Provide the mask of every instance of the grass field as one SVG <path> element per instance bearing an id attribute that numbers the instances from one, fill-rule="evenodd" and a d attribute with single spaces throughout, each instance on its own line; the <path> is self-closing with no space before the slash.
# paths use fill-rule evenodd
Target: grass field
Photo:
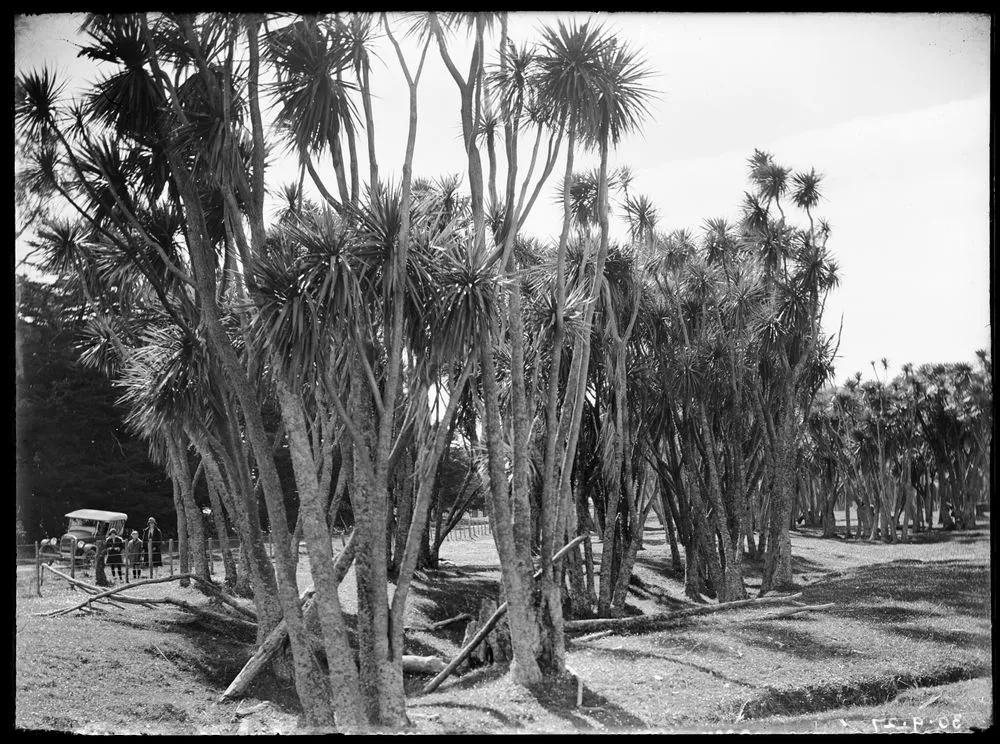
<path id="1" fill-rule="evenodd" d="M 750 608 L 694 618 L 689 624 L 656 632 L 613 634 L 568 642 L 567 663 L 582 687 L 582 704 L 577 705 L 578 683 L 570 676 L 536 691 L 515 686 L 500 668 L 488 667 L 451 677 L 431 695 L 418 693 L 425 679 L 408 679 L 409 713 L 416 733 L 735 731 L 869 732 L 892 730 L 968 730 L 992 724 L 990 529 L 986 526 L 971 531 L 918 533 L 908 545 L 822 539 L 812 530 L 793 532 L 794 575 L 808 605 L 835 603 L 830 609 L 781 620 L 766 619 L 768 608 Z M 253 651 L 252 636 L 208 625 L 179 610 L 105 606 L 86 615 L 36 616 L 80 601 L 82 595 L 49 576 L 37 598 L 30 566 L 17 573 L 15 726 L 22 729 L 104 733 L 294 733 L 298 722 L 293 696 L 272 679 L 262 678 L 243 702 L 218 703 L 217 698 Z M 458 651 L 463 631 L 460 623 L 432 633 L 419 628 L 462 612 L 476 613 L 481 597 L 496 596 L 500 572 L 491 538 L 445 542 L 440 570 L 418 574 L 408 605 L 407 653 L 450 658 Z M 636 568 L 641 585 L 656 592 L 636 591 L 629 602 L 644 613 L 667 609 L 657 592 L 683 599 L 683 576 L 673 573 L 662 531 L 652 519 Z M 196 591 L 165 583 L 134 590 L 138 596 L 174 596 L 197 604 L 208 601 Z M 354 611 L 353 576 L 349 574 L 340 591 L 346 611 Z M 760 584 L 759 565 L 746 564 L 748 590 L 755 596 Z M 305 558 L 300 565 L 301 587 L 309 586 Z"/>

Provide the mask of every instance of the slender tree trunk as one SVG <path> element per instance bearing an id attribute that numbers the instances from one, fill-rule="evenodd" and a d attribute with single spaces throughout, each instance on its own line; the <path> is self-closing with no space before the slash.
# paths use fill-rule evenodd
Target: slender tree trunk
<path id="1" fill-rule="evenodd" d="M 188 574 L 190 565 L 188 540 L 187 523 L 184 504 L 180 494 L 180 488 L 177 477 L 173 479 L 173 497 L 177 521 L 179 564 L 180 574 Z M 190 579 L 184 578 L 179 581 L 182 587 L 190 586 Z M 148 562 L 148 548 L 144 543 L 143 547 L 144 555 L 144 561 Z"/>
<path id="2" fill-rule="evenodd" d="M 509 567 L 501 572 L 507 603 L 513 650 L 512 677 L 521 684 L 532 685 L 542 681 L 542 672 L 537 659 L 537 652 L 541 644 L 538 627 L 532 605 L 533 573 L 530 563 L 530 541 L 527 551 L 522 553 L 515 541 L 514 522 L 504 468 L 504 458 L 496 376 L 491 345 L 483 344 L 481 348 L 481 375 L 485 414 L 484 419 L 490 479 L 488 504 L 495 542 L 502 566 Z"/>
<path id="3" fill-rule="evenodd" d="M 790 589 L 794 587 L 791 560 L 791 544 L 788 526 L 791 514 L 794 447 L 793 443 L 792 428 L 793 416 L 791 395 L 785 401 L 780 428 L 779 444 L 775 457 L 775 467 L 774 486 L 768 523 L 768 543 L 769 549 L 765 557 L 764 575 L 760 593 Z"/>
<path id="4" fill-rule="evenodd" d="M 304 514 L 302 525 L 308 546 L 310 571 L 315 589 L 315 599 L 329 672 L 328 683 L 338 726 L 352 728 L 363 727 L 368 723 L 359 693 L 358 671 L 354 661 L 340 604 L 338 590 L 339 581 L 335 575 L 333 550 L 326 521 L 325 502 L 320 493 L 314 456 L 310 456 L 311 449 L 304 412 L 300 400 L 282 380 L 276 380 L 276 386 L 287 437 L 301 508 Z"/>

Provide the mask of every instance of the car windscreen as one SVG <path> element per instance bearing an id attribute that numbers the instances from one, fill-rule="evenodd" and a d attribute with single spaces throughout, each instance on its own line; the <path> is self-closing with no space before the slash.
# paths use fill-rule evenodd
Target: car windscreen
<path id="1" fill-rule="evenodd" d="M 96 534 L 97 524 L 95 521 L 76 518 L 70 518 L 68 527 L 68 531 L 85 533 L 93 535 Z"/>

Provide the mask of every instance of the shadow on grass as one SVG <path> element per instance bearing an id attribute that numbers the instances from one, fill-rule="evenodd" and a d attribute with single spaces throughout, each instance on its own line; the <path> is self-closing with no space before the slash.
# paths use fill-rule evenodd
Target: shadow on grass
<path id="1" fill-rule="evenodd" d="M 551 680 L 530 690 L 539 704 L 548 711 L 569 723 L 578 730 L 595 730 L 589 718 L 599 723 L 603 731 L 643 729 L 647 727 L 646 722 L 583 684 L 581 708 L 576 707 L 578 687 L 578 683 L 573 677 L 566 675 L 555 680 Z"/>
<path id="2" fill-rule="evenodd" d="M 799 629 L 791 626 L 789 620 L 771 620 L 762 619 L 745 621 L 736 632 L 750 645 L 789 654 L 808 660 L 824 660 L 848 656 L 851 652 L 851 647 L 839 644 L 824 642 L 805 629 Z M 803 618 L 794 622 L 822 622 L 821 620 Z"/>
<path id="3" fill-rule="evenodd" d="M 169 619 L 161 615 L 145 624 L 109 614 L 101 620 L 144 630 L 149 633 L 149 642 L 142 651 L 151 659 L 165 659 L 181 674 L 190 675 L 201 684 L 223 693 L 256 650 L 254 633 L 240 627 L 232 627 L 178 611 Z M 282 679 L 269 667 L 258 676 L 246 691 L 245 696 L 268 700 L 287 710 L 301 710 L 292 682 Z"/>
<path id="4" fill-rule="evenodd" d="M 430 704 L 435 707 L 464 710 L 480 712 L 487 714 L 495 719 L 503 726 L 511 728 L 522 728 L 521 724 L 497 709 L 486 706 L 454 702 L 450 701 L 443 701 Z M 416 704 L 408 706 L 411 712 L 425 706 Z"/>
<path id="5" fill-rule="evenodd" d="M 916 532 L 910 529 L 908 544 L 934 544 L 954 542 L 961 544 L 974 543 L 989 535 L 982 528 L 989 527 L 985 524 L 971 530 L 946 530 L 936 526 L 933 530 Z M 879 538 L 872 541 L 868 540 L 867 535 L 860 536 L 855 530 L 850 538 L 845 538 L 841 533 L 835 538 L 823 538 L 821 531 L 800 531 L 800 534 L 817 539 L 837 539 L 845 545 L 864 545 L 874 547 L 881 546 L 892 547 L 901 543 L 901 531 L 897 526 L 897 541 L 889 543 Z"/>
<path id="6" fill-rule="evenodd" d="M 726 682 L 737 685 L 750 688 L 756 687 L 756 683 L 749 682 L 729 676 L 709 666 L 678 656 L 666 654 L 661 654 L 648 650 L 639 651 L 620 648 L 611 649 L 599 647 L 590 648 L 595 653 L 617 657 L 623 657 L 636 664 L 649 663 L 651 659 L 654 659 L 692 668 Z"/>
<path id="7" fill-rule="evenodd" d="M 462 613 L 477 615 L 482 599 L 492 599 L 496 601 L 500 592 L 500 584 L 496 579 L 473 576 L 437 577 L 430 574 L 413 582 L 411 592 L 432 603 L 435 609 L 427 615 L 430 622 L 436 622 L 454 617 Z M 461 631 L 462 625 L 451 626 Z"/>
<path id="8" fill-rule="evenodd" d="M 670 555 L 661 556 L 651 555 L 643 552 L 639 552 L 636 557 L 636 565 L 644 567 L 656 572 L 659 575 L 680 580 L 683 580 L 684 576 L 683 567 L 679 570 L 675 570 Z"/>
<path id="9" fill-rule="evenodd" d="M 988 648 L 993 640 L 988 633 L 979 633 L 961 630 L 943 630 L 931 627 L 915 627 L 911 625 L 897 625 L 888 628 L 893 632 L 917 641 L 926 641 L 938 644 L 954 645 L 963 648 Z"/>
<path id="10" fill-rule="evenodd" d="M 446 688 L 441 689 L 454 690 L 463 690 L 471 688 L 497 680 L 504 676 L 509 668 L 505 665 L 496 664 L 482 667 L 462 673 L 456 678 L 449 678 Z"/>
<path id="11" fill-rule="evenodd" d="M 805 588 L 806 601 L 813 603 L 835 602 L 838 606 L 835 611 L 842 611 L 853 617 L 878 621 L 898 622 L 902 611 L 896 611 L 895 617 L 887 613 L 887 608 L 901 604 L 925 602 L 944 605 L 952 612 L 988 618 L 990 610 L 990 570 L 988 566 L 974 564 L 959 560 L 918 563 L 907 561 L 896 561 L 860 567 L 846 572 L 841 576 Z M 913 609 L 909 616 L 930 615 L 934 613 Z"/>
<path id="12" fill-rule="evenodd" d="M 764 560 L 762 555 L 758 554 L 752 557 L 744 556 L 742 564 L 743 576 L 745 580 L 756 580 L 758 585 L 763 574 Z M 792 553 L 792 567 L 793 575 L 797 574 L 823 572 L 828 569 L 823 563 Z"/>

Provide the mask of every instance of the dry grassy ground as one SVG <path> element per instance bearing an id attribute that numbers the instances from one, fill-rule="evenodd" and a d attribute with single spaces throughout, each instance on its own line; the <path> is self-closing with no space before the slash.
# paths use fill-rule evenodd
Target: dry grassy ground
<path id="1" fill-rule="evenodd" d="M 837 603 L 832 609 L 781 620 L 767 620 L 765 609 L 747 609 L 697 618 L 683 627 L 642 634 L 613 634 L 568 644 L 567 662 L 582 684 L 582 705 L 577 705 L 577 684 L 571 678 L 534 691 L 517 687 L 498 669 L 490 667 L 450 678 L 434 694 L 418 694 L 425 679 L 408 679 L 409 714 L 417 733 L 713 731 L 872 731 L 890 728 L 967 730 L 992 724 L 990 527 L 967 532 L 918 534 L 910 545 L 891 545 L 820 539 L 811 530 L 793 533 L 796 579 L 808 604 Z M 19 728 L 104 733 L 295 733 L 298 722 L 292 695 L 269 679 L 262 679 L 239 704 L 215 701 L 252 652 L 251 637 L 198 622 L 175 609 L 105 608 L 84 616 L 39 617 L 34 614 L 74 604 L 83 597 L 50 576 L 43 584 L 43 598 L 35 597 L 31 569 L 22 566 L 17 577 L 15 725 Z M 407 652 L 452 657 L 461 643 L 461 624 L 431 633 L 418 628 L 461 612 L 476 612 L 481 597 L 496 596 L 499 574 L 491 538 L 445 543 L 441 570 L 421 574 L 413 587 L 408 613 Z M 674 574 L 661 530 L 653 519 L 635 571 L 643 583 L 682 598 L 682 576 Z M 135 590 L 143 596 L 171 595 L 196 603 L 207 601 L 197 591 L 166 583 Z M 631 597 L 635 611 L 670 610 L 642 591 Z M 759 567 L 749 564 L 746 571 L 751 595 L 759 588 Z M 353 576 L 341 588 L 346 610 L 353 607 Z M 300 566 L 302 586 L 308 585 L 306 566 Z"/>

